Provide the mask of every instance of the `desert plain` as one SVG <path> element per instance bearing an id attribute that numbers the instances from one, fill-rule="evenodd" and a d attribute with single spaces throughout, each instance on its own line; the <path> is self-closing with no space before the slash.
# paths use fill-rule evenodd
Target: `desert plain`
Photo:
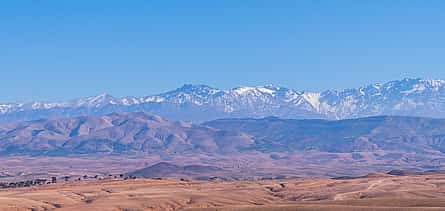
<path id="1" fill-rule="evenodd" d="M 445 210 L 445 174 L 436 174 L 397 176 L 383 174 L 371 174 L 361 178 L 341 179 L 331 179 L 315 178 L 272 180 L 240 181 L 208 181 L 168 179 L 138 179 L 132 180 L 110 179 L 86 181 L 72 181 L 33 187 L 0 190 L 0 210 L 105 210 L 128 211 L 150 210 L 169 211 L 176 210 L 199 211 L 233 210 L 240 211 L 256 210 L 301 211 L 329 211 L 333 210 L 360 211 Z"/>

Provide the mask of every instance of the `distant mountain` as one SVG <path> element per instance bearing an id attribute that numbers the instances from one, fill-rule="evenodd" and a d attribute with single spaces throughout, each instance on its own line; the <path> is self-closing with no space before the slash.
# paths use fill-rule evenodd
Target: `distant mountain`
<path id="1" fill-rule="evenodd" d="M 220 167 L 224 169 L 229 168 L 229 174 L 195 174 L 202 176 L 235 176 L 239 178 L 251 176 L 271 176 L 270 170 L 281 175 L 293 176 L 297 171 L 306 175 L 323 175 L 334 176 L 343 175 L 346 170 L 352 175 L 369 171 L 388 171 L 394 169 L 435 170 L 445 168 L 445 119 L 437 119 L 416 117 L 382 116 L 343 120 L 296 120 L 271 117 L 259 119 L 248 118 L 244 119 L 223 119 L 206 122 L 199 125 L 181 121 L 168 121 L 158 116 L 142 112 L 133 113 L 115 113 L 102 116 L 77 117 L 51 120 L 40 120 L 0 125 L 0 156 L 80 156 L 107 157 L 113 155 L 125 157 L 149 157 L 151 161 L 175 161 L 184 164 L 194 163 Z M 168 174 L 193 175 L 188 170 L 194 172 L 201 171 L 199 167 L 185 169 L 167 166 Z M 151 168 L 149 172 L 157 172 Z"/>
<path id="2" fill-rule="evenodd" d="M 374 117 L 333 121 L 327 120 L 303 120 L 281 119 L 272 117 L 261 119 L 224 119 L 207 122 L 202 124 L 216 129 L 238 133 L 244 133 L 254 137 L 255 144 L 250 146 L 252 149 L 264 152 L 288 152 L 315 151 L 337 153 L 371 152 L 382 151 L 393 152 L 387 156 L 395 159 L 403 157 L 404 153 L 426 154 L 437 155 L 441 156 L 445 154 L 445 119 L 437 119 L 414 117 L 388 116 L 378 116 Z"/>
<path id="3" fill-rule="evenodd" d="M 338 119 L 357 118 L 370 116 L 383 115 L 419 116 L 428 117 L 445 117 L 445 80 L 404 79 L 383 84 L 374 84 L 354 89 L 348 89 L 340 91 L 330 90 L 322 92 L 311 92 L 301 91 L 270 85 L 255 87 L 240 87 L 228 90 L 222 90 L 203 85 L 185 85 L 178 89 L 161 94 L 143 97 L 131 97 L 117 98 L 104 94 L 94 97 L 79 99 L 67 102 L 53 103 L 38 102 L 21 104 L 0 104 L 0 122 L 4 122 L 80 116 L 85 115 L 102 115 L 117 112 L 128 112 L 143 111 L 157 114 L 172 120 L 188 120 L 199 122 L 222 118 L 260 118 L 270 116 L 275 116 L 283 118 L 302 119 Z"/>
<path id="4" fill-rule="evenodd" d="M 154 165 L 141 169 L 134 171 L 129 173 L 129 175 L 134 176 L 146 178 L 163 178 L 168 177 L 181 178 L 179 177 L 186 178 L 195 178 L 212 177 L 224 174 L 225 170 L 217 167 L 211 166 L 197 165 L 193 165 L 181 166 L 165 162 L 161 162 Z"/>
<path id="5" fill-rule="evenodd" d="M 34 121 L 0 125 L 0 154 L 56 155 L 85 154 L 132 154 L 181 155 L 188 154 L 193 156 L 204 154 L 212 155 L 219 154 L 224 155 L 249 151 L 261 153 L 285 153 L 306 152 L 310 151 L 332 153 L 377 152 L 379 151 L 392 152 L 385 156 L 389 159 L 398 159 L 409 153 L 442 157 L 445 153 L 445 119 L 438 119 L 411 117 L 384 116 L 334 121 L 324 120 L 301 120 L 281 119 L 273 117 L 258 119 L 226 119 L 216 120 L 197 125 L 182 121 L 176 122 L 166 120 L 158 116 L 140 112 L 134 113 L 115 113 L 103 116 L 78 117 L 54 120 L 38 120 Z"/>
<path id="6" fill-rule="evenodd" d="M 204 126 L 194 125 L 188 122 L 170 122 L 158 116 L 140 112 L 134 113 L 115 113 L 103 116 L 80 117 L 52 120 L 38 120 L 34 121 L 0 125 L 0 155 L 18 154 L 37 155 L 68 155 L 91 154 L 155 154 L 159 155 L 168 154 L 183 154 L 188 152 L 197 153 L 226 153 L 237 150 L 241 147 L 250 145 L 252 141 L 250 137 L 244 134 L 221 131 Z"/>

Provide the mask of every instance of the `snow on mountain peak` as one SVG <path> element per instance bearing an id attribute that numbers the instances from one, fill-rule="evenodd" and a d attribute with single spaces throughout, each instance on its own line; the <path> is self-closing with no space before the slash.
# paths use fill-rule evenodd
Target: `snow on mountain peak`
<path id="1" fill-rule="evenodd" d="M 59 103 L 49 103 L 39 102 L 23 104 L 0 104 L 0 118 L 10 114 L 10 119 L 17 119 L 19 115 L 24 115 L 23 120 L 35 115 L 39 118 L 50 117 L 61 115 L 75 115 L 99 114 L 108 112 L 142 110 L 164 115 L 207 116 L 214 111 L 218 118 L 238 116 L 249 117 L 278 116 L 288 118 L 319 118 L 338 119 L 377 115 L 392 115 L 445 116 L 445 80 L 405 79 L 396 81 L 392 81 L 382 84 L 376 83 L 355 89 L 335 90 L 329 90 L 322 92 L 302 92 L 269 84 L 262 86 L 244 86 L 226 90 L 222 90 L 203 85 L 186 84 L 178 89 L 160 94 L 143 97 L 130 97 L 116 98 L 110 95 L 106 94 Z M 187 110 L 189 106 L 182 105 L 192 105 L 193 110 Z M 53 108 L 59 108 L 51 113 Z M 169 106 L 163 106 L 164 102 Z M 41 114 L 39 110 L 45 110 Z M 189 114 L 185 112 L 193 112 Z"/>
<path id="2" fill-rule="evenodd" d="M 11 110 L 14 106 L 13 104 L 0 104 L 0 114 L 2 114 L 6 113 Z"/>
<path id="3" fill-rule="evenodd" d="M 63 105 L 63 103 L 49 103 L 39 102 L 35 102 L 30 105 L 32 109 L 49 109 L 58 107 L 62 107 Z"/>
<path id="4" fill-rule="evenodd" d="M 221 91 L 219 90 L 206 85 L 200 85 L 186 84 L 181 87 L 177 89 L 174 91 L 172 92 L 178 92 L 191 93 L 208 94 L 216 94 L 214 93 Z"/>
<path id="5" fill-rule="evenodd" d="M 258 95 L 256 96 L 263 94 L 274 95 L 278 89 L 276 87 L 265 85 L 267 86 L 262 86 L 252 87 L 248 86 L 240 87 L 233 89 L 231 91 L 239 95 L 250 95 L 248 94 L 254 95 Z"/>
<path id="6" fill-rule="evenodd" d="M 106 93 L 104 93 L 99 95 L 87 98 L 86 101 L 89 105 L 96 105 L 104 103 L 109 103 L 113 104 L 115 99 L 110 95 Z"/>

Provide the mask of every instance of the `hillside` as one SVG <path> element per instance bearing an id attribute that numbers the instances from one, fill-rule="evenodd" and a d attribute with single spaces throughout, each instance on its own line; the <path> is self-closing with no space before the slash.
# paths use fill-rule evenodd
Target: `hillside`
<path id="1" fill-rule="evenodd" d="M 439 119 L 410 117 L 384 116 L 335 121 L 321 120 L 295 120 L 274 118 L 254 119 L 226 119 L 211 121 L 198 125 L 187 122 L 176 122 L 166 120 L 158 116 L 140 112 L 134 113 L 115 113 L 103 116 L 80 117 L 54 120 L 42 120 L 0 125 L 0 154 L 47 155 L 92 154 L 126 154 L 130 153 L 151 154 L 184 154 L 188 153 L 197 154 L 201 153 L 226 154 L 249 151 L 264 152 L 285 152 L 314 151 L 332 153 L 352 153 L 386 151 L 393 153 L 388 158 L 402 157 L 404 153 L 409 153 L 435 155 L 442 155 L 445 150 L 445 120 Z"/>
<path id="2" fill-rule="evenodd" d="M 205 125 L 222 130 L 249 134 L 255 137 L 255 149 L 265 151 L 302 151 L 313 150 L 327 152 L 346 153 L 385 150 L 388 151 L 411 152 L 420 154 L 424 153 L 441 154 L 445 151 L 445 120 L 441 119 L 422 118 L 414 117 L 386 116 L 378 116 L 366 118 L 335 121 L 321 120 L 297 120 L 273 118 L 255 119 L 226 119 L 213 121 L 204 123 Z"/>
<path id="3" fill-rule="evenodd" d="M 185 122 L 174 122 L 168 121 L 158 116 L 140 112 L 134 113 L 115 113 L 103 116 L 80 117 L 52 120 L 41 120 L 2 125 L 0 127 L 0 154 L 6 155 L 11 154 L 40 155 L 101 154 L 119 154 L 140 153 L 149 154 L 153 153 L 160 154 L 166 153 L 171 154 L 190 152 L 203 153 L 224 153 L 237 150 L 238 147 L 250 145 L 252 141 L 248 136 L 238 133 L 225 132 Z"/>
<path id="4" fill-rule="evenodd" d="M 79 117 L 53 120 L 42 120 L 0 125 L 0 154 L 2 158 L 0 165 L 0 173 L 6 175 L 5 179 L 22 178 L 33 178 L 37 175 L 55 174 L 62 176 L 66 174 L 77 176 L 84 174 L 100 174 L 130 172 L 161 162 L 166 162 L 180 166 L 197 165 L 212 166 L 226 170 L 222 176 L 229 178 L 271 178 L 316 177 L 357 176 L 376 171 L 387 171 L 398 169 L 414 171 L 439 170 L 445 168 L 445 120 L 415 117 L 383 116 L 334 121 L 322 120 L 303 120 L 281 119 L 272 117 L 260 119 L 226 119 L 211 121 L 198 125 L 187 122 L 169 121 L 158 116 L 140 112 L 134 113 L 118 113 L 102 116 Z M 172 174 L 195 177 L 200 175 L 184 171 L 178 167 L 180 171 L 172 171 Z M 203 176 L 221 176 L 217 175 L 203 174 Z M 13 166 L 22 166 L 18 170 Z"/>
<path id="5" fill-rule="evenodd" d="M 216 153 L 220 154 L 247 151 L 274 152 L 313 151 L 336 153 L 371 152 L 379 150 L 423 154 L 441 155 L 445 150 L 445 120 L 428 118 L 385 116 L 335 121 L 321 120 L 295 120 L 274 118 L 254 119 L 225 119 L 212 121 L 197 125 L 186 122 L 175 122 L 166 120 L 158 116 L 140 112 L 135 113 L 115 113 L 103 116 L 81 117 L 53 120 L 43 120 L 0 125 L 0 154 L 46 154 L 55 155 L 59 154 L 124 153 L 138 152 L 143 153 L 173 154 L 190 153 Z"/>
<path id="6" fill-rule="evenodd" d="M 146 178 L 209 178 L 223 175 L 226 171 L 222 169 L 217 167 L 211 166 L 195 165 L 191 165 L 181 166 L 165 162 L 161 162 L 151 166 L 128 173 L 131 176 Z"/>

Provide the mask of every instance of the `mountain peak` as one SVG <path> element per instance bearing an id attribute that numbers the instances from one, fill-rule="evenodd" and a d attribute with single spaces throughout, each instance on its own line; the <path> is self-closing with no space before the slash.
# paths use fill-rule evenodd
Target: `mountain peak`
<path id="1" fill-rule="evenodd" d="M 102 93 L 96 96 L 92 97 L 92 99 L 97 100 L 102 100 L 113 99 L 115 98 L 111 95 L 107 93 Z"/>
<path id="2" fill-rule="evenodd" d="M 232 91 L 237 94 L 240 95 L 252 94 L 257 96 L 263 94 L 274 95 L 276 91 L 280 91 L 280 87 L 278 87 L 271 85 L 266 85 L 264 86 L 254 86 L 256 87 L 250 86 L 244 86 L 235 88 L 230 91 Z"/>
<path id="3" fill-rule="evenodd" d="M 201 84 L 184 84 L 184 85 L 179 88 L 179 89 L 184 90 L 188 90 L 192 89 L 190 90 L 197 89 L 213 89 L 213 88 L 207 85 Z"/>
<path id="4" fill-rule="evenodd" d="M 287 90 L 288 89 L 281 86 L 269 83 L 270 84 L 266 84 L 260 87 L 267 89 L 277 91 L 283 90 Z"/>
<path id="5" fill-rule="evenodd" d="M 82 98 L 75 101 L 74 104 L 76 106 L 88 106 L 99 107 L 108 104 L 116 104 L 118 103 L 116 98 L 106 93 L 101 93 L 103 94 L 99 94 L 99 95 L 86 98 Z"/>
<path id="6" fill-rule="evenodd" d="M 184 84 L 183 86 L 175 90 L 177 92 L 193 93 L 194 92 L 204 92 L 213 93 L 220 90 L 211 87 L 207 85 L 197 84 Z"/>
<path id="7" fill-rule="evenodd" d="M 83 115 L 100 115 L 118 111 L 145 111 L 163 116 L 170 119 L 179 120 L 205 121 L 214 118 L 239 117 L 250 117 L 259 118 L 269 116 L 276 116 L 282 118 L 313 118 L 336 119 L 352 118 L 379 115 L 399 115 L 435 117 L 445 117 L 445 80 L 433 80 L 405 78 L 384 83 L 377 83 L 361 87 L 341 90 L 330 90 L 322 92 L 300 92 L 271 84 L 259 86 L 243 86 L 226 90 L 221 90 L 205 85 L 185 84 L 178 89 L 160 94 L 143 97 L 129 97 L 117 98 L 105 93 L 92 97 L 79 99 L 74 101 L 58 103 L 50 103 L 42 102 L 19 104 L 0 104 L 0 122 L 48 118 L 67 117 Z"/>

